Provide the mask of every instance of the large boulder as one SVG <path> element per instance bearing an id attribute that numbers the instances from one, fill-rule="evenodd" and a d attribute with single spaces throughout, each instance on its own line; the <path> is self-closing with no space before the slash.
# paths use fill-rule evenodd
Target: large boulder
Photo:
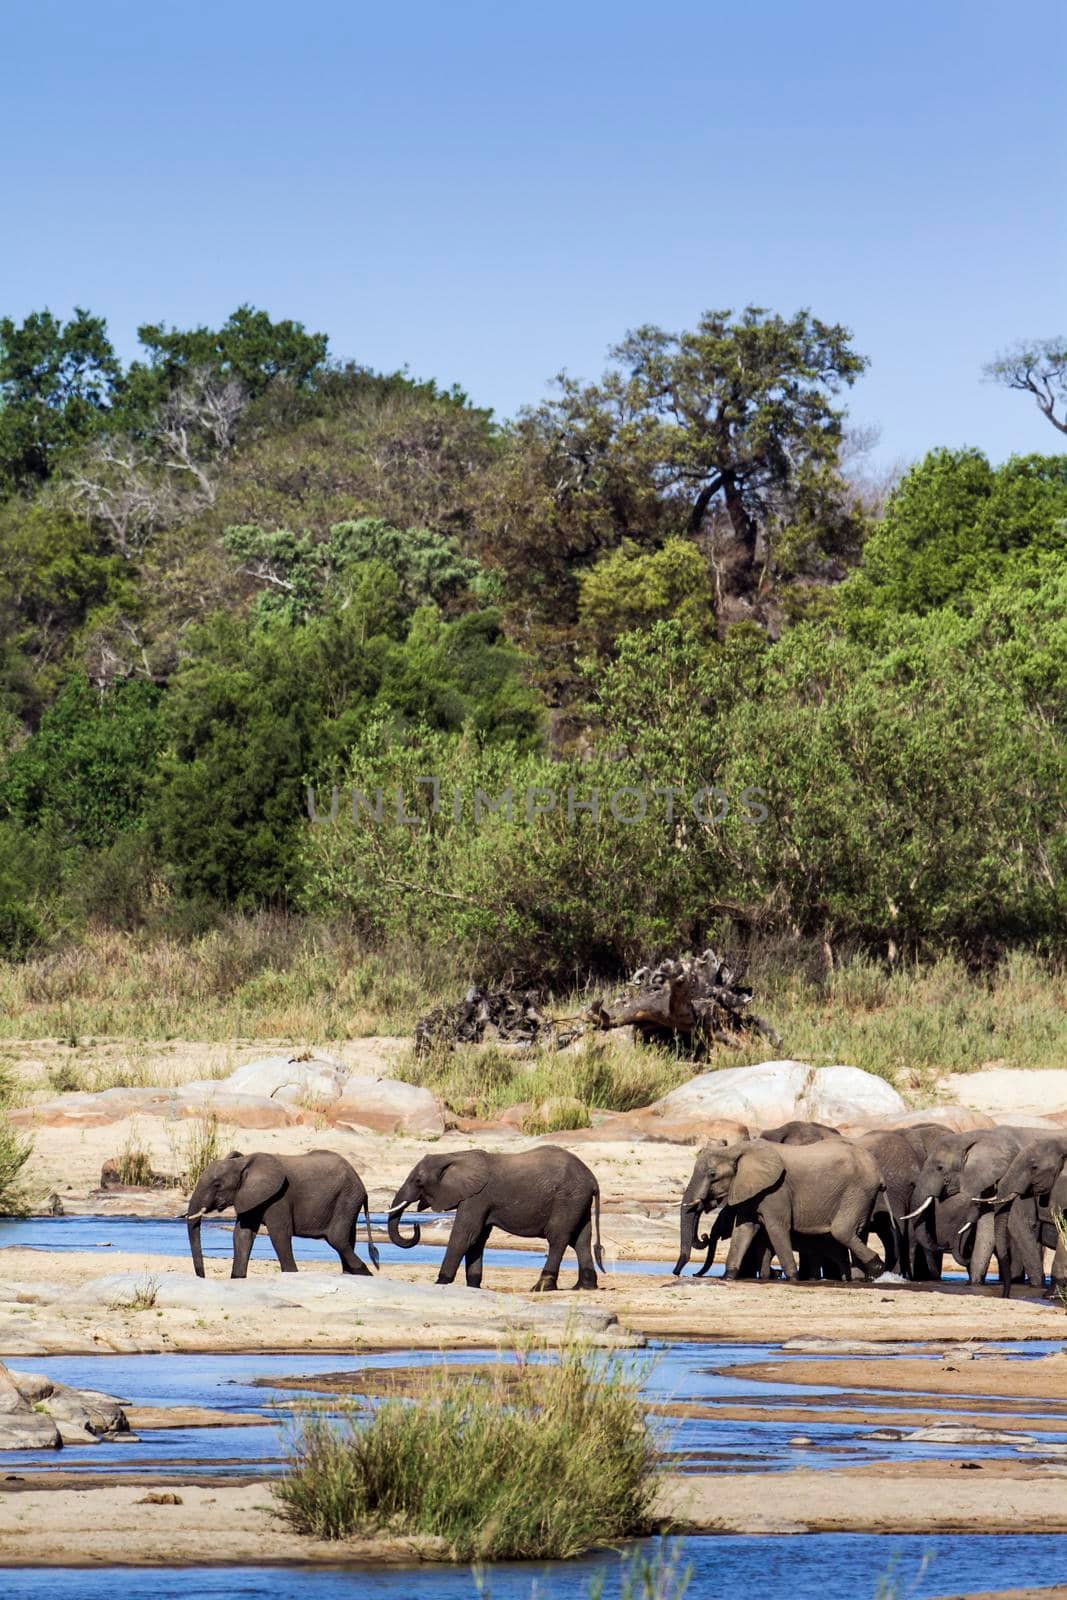
<path id="1" fill-rule="evenodd" d="M 122 1434 L 131 1437 L 127 1419 L 120 1403 L 111 1397 L 94 1391 L 79 1391 L 40 1375 L 12 1372 L 0 1362 L 0 1450 L 55 1449 L 64 1444 L 96 1444 L 103 1438 Z"/>
<path id="2" fill-rule="evenodd" d="M 347 1080 L 341 1096 L 329 1109 L 329 1120 L 338 1126 L 355 1130 L 439 1136 L 446 1129 L 442 1103 L 429 1090 L 388 1077 L 351 1075 Z"/>
<path id="3" fill-rule="evenodd" d="M 661 1098 L 639 1116 L 649 1133 L 657 1127 L 708 1128 L 716 1124 L 743 1124 L 755 1130 L 795 1119 L 805 1119 L 834 1124 L 905 1114 L 906 1105 L 895 1089 L 881 1078 L 850 1066 L 813 1067 L 805 1063 L 785 1060 L 702 1073 Z"/>
<path id="4" fill-rule="evenodd" d="M 334 1059 L 306 1054 L 299 1056 L 277 1056 L 248 1062 L 236 1068 L 224 1082 L 227 1091 L 269 1098 L 287 1104 L 310 1109 L 326 1109 L 341 1097 L 347 1075 L 344 1067 Z"/>

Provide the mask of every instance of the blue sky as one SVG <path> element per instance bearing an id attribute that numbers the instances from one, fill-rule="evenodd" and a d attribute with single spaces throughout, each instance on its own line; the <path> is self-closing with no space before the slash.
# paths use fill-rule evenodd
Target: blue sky
<path id="1" fill-rule="evenodd" d="M 1067 14 L 1060 0 L 903 0 L 882 9 L 850 3 L 587 0 L 519 7 L 502 0 L 410 0 L 402 5 L 266 0 L 4 0 L 0 310 L 18 317 L 42 305 L 64 314 L 77 302 L 106 315 L 120 351 L 132 355 L 139 321 L 218 322 L 242 300 L 329 332 L 333 354 L 460 384 L 503 416 L 540 397 L 559 368 L 592 378 L 602 369 L 608 346 L 639 322 L 689 327 L 702 309 L 758 303 L 787 313 L 801 306 L 848 325 L 873 364 L 850 401 L 857 422 L 880 425 L 882 459 L 913 458 L 935 444 L 977 444 L 995 457 L 1064 443 L 1026 400 L 980 382 L 981 363 L 1019 337 L 1067 333 L 1067 143 L 1064 96 Z"/>

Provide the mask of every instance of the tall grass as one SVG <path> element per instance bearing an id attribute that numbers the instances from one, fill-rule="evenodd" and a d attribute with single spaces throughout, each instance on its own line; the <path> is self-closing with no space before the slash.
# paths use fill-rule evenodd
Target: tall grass
<path id="1" fill-rule="evenodd" d="M 150 1150 L 143 1144 L 138 1128 L 134 1123 L 130 1129 L 125 1143 L 116 1160 L 117 1174 L 120 1183 L 126 1186 L 151 1186 L 153 1174 Z"/>
<path id="2" fill-rule="evenodd" d="M 214 1114 L 210 1113 L 192 1119 L 178 1132 L 171 1132 L 171 1147 L 184 1190 L 191 1193 L 205 1168 L 222 1155 L 225 1141 L 220 1130 L 219 1118 Z"/>
<path id="3" fill-rule="evenodd" d="M 590 1548 L 648 1530 L 657 1464 L 655 1447 L 635 1380 L 619 1362 L 573 1345 L 551 1361 L 532 1361 L 520 1350 L 517 1369 L 495 1369 L 491 1375 L 467 1376 L 437 1370 L 419 1400 L 387 1399 L 365 1423 L 350 1411 L 339 1423 L 315 1414 L 303 1421 L 287 1472 L 274 1488 L 284 1515 L 300 1532 L 334 1540 L 373 1530 L 441 1538 L 455 1560 L 567 1558 Z"/>
<path id="4" fill-rule="evenodd" d="M 418 1017 L 442 1001 L 452 1001 L 483 974 L 462 968 L 446 954 L 403 945 L 374 950 L 343 926 L 263 914 L 232 919 L 208 933 L 193 938 L 94 931 L 66 948 L 19 963 L 0 962 L 0 1038 L 234 1041 L 238 1039 L 297 1041 L 312 1045 L 374 1034 L 407 1034 Z M 1067 970 L 1014 951 L 992 973 L 975 977 L 955 959 L 891 968 L 856 953 L 827 972 L 822 948 L 778 941 L 754 948 L 748 968 L 758 1009 L 781 1033 L 783 1056 L 856 1065 L 906 1088 L 923 1090 L 946 1071 L 968 1072 L 992 1060 L 1016 1067 L 1053 1067 L 1067 1058 Z M 626 1109 L 648 1101 L 683 1079 L 688 1068 L 656 1052 L 637 1051 L 621 1066 L 626 1053 L 612 1049 L 610 1073 L 602 1056 L 537 1055 L 531 1066 L 489 1049 L 404 1066 L 453 1101 L 467 1100 L 488 1114 L 510 1103 L 572 1097 L 590 1108 Z M 63 1065 L 64 1088 L 143 1083 L 148 1068 L 132 1047 L 126 1060 L 99 1068 Z M 547 1010 L 570 1016 L 611 984 L 590 983 L 573 992 L 547 998 Z M 754 1036 L 741 1049 L 717 1051 L 709 1065 L 740 1065 L 768 1058 L 769 1046 Z"/>
<path id="5" fill-rule="evenodd" d="M 555 1129 L 588 1125 L 590 1109 L 625 1111 L 645 1106 L 692 1076 L 695 1067 L 661 1051 L 593 1037 L 579 1051 L 512 1053 L 495 1046 L 435 1048 L 422 1057 L 410 1052 L 398 1060 L 395 1071 L 403 1080 L 433 1089 L 455 1112 L 486 1118 L 512 1105 L 527 1101 L 536 1107 L 558 1100 L 558 1117 L 549 1118 Z M 547 1126 L 534 1131 L 553 1131 Z"/>
<path id="6" fill-rule="evenodd" d="M 18 1190 L 18 1179 L 32 1152 L 33 1144 L 31 1139 L 18 1133 L 10 1127 L 4 1115 L 4 1108 L 11 1104 L 14 1094 L 14 1085 L 9 1075 L 0 1068 L 0 1214 L 9 1214 L 20 1209 L 23 1203 Z"/>

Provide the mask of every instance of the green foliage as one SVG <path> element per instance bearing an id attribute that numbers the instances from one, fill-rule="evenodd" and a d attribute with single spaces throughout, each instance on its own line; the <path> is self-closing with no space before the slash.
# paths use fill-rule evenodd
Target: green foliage
<path id="1" fill-rule="evenodd" d="M 264 616 L 280 616 L 289 621 L 304 621 L 311 615 L 347 604 L 368 563 L 386 567 L 395 578 L 401 602 L 409 613 L 421 605 L 444 604 L 477 587 L 483 595 L 490 586 L 478 563 L 463 556 L 455 540 L 427 529 L 396 529 L 381 518 L 365 518 L 333 525 L 326 540 L 316 541 L 311 534 L 294 534 L 287 529 L 266 530 L 254 525 L 231 527 L 224 536 L 224 547 L 242 562 L 244 571 L 264 586 L 257 598 L 257 611 Z"/>
<path id="2" fill-rule="evenodd" d="M 30 313 L 19 326 L 9 317 L 0 318 L 0 493 L 30 488 L 46 479 L 63 453 L 93 435 L 103 424 L 121 380 L 121 370 L 108 337 L 105 321 L 79 307 L 65 324 L 47 311 Z"/>
<path id="3" fill-rule="evenodd" d="M 626 540 L 579 575 L 579 624 L 582 635 L 601 653 L 610 650 L 622 635 L 657 621 L 676 618 L 683 628 L 699 638 L 709 639 L 714 627 L 714 612 L 706 562 L 693 542 L 672 537 L 658 550 L 643 553 L 634 541 Z"/>
<path id="4" fill-rule="evenodd" d="M 488 742 L 509 739 L 526 746 L 538 735 L 539 715 L 534 698 L 520 680 L 518 654 L 502 640 L 498 615 L 475 611 L 446 623 L 433 608 L 420 608 L 405 621 L 394 574 L 379 564 L 361 563 L 345 608 L 301 626 L 277 620 L 265 627 L 251 627 L 222 616 L 196 637 L 196 656 L 173 680 L 163 711 L 167 742 L 153 815 L 164 859 L 183 895 L 233 903 L 285 900 L 299 884 L 297 848 L 306 811 L 305 788 L 336 775 L 343 752 L 357 743 L 371 718 L 456 732 L 466 725 Z"/>
<path id="5" fill-rule="evenodd" d="M 202 325 L 188 330 L 168 329 L 165 324 L 146 324 L 138 328 L 138 339 L 148 352 L 147 362 L 133 362 L 125 380 L 123 399 L 124 420 L 136 424 L 146 419 L 186 375 L 196 372 L 236 381 L 248 398 L 257 399 L 275 380 L 300 389 L 325 363 L 328 342 L 326 334 L 307 332 L 301 323 L 285 319 L 274 324 L 266 312 L 242 304 L 217 331 Z"/>
<path id="6" fill-rule="evenodd" d="M 61 846 L 104 847 L 139 820 L 159 745 L 158 689 L 148 682 L 120 681 L 102 694 L 81 675 L 72 677 L 43 716 L 38 731 L 8 756 L 0 783 L 0 803 L 9 817 L 53 836 Z"/>
<path id="7" fill-rule="evenodd" d="M 1044 554 L 1064 550 L 1063 522 L 1067 515 L 1067 456 L 1013 458 L 997 469 L 978 450 L 933 451 L 906 475 L 890 498 L 884 520 L 866 543 L 863 568 L 843 590 L 840 598 L 849 615 L 866 607 L 876 616 L 905 613 L 924 614 L 938 607 L 977 600 L 992 586 L 1016 571 L 1021 581 Z"/>
<path id="8" fill-rule="evenodd" d="M 303 1422 L 286 1474 L 274 1488 L 283 1514 L 299 1532 L 333 1540 L 377 1529 L 443 1538 L 452 1560 L 561 1559 L 645 1530 L 650 1516 L 656 1454 L 635 1379 L 620 1364 L 581 1347 L 569 1347 L 553 1361 L 532 1361 L 520 1351 L 518 1365 L 470 1377 L 435 1368 L 428 1379 L 428 1393 L 413 1403 L 387 1398 L 367 1420 L 351 1414 L 338 1426 L 316 1415 Z"/>

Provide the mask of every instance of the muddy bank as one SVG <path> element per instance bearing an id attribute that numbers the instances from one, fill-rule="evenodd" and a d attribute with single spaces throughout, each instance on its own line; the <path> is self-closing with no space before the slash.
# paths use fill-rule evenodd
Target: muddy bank
<path id="1" fill-rule="evenodd" d="M 830 1386 L 889 1392 L 904 1390 L 929 1394 L 989 1398 L 1067 1401 L 1067 1351 L 1023 1361 L 1000 1360 L 994 1353 L 969 1355 L 967 1360 L 951 1353 L 941 1360 L 898 1358 L 890 1362 L 848 1359 L 759 1363 L 745 1368 L 748 1375 L 759 1381 L 796 1383 L 816 1387 Z"/>

